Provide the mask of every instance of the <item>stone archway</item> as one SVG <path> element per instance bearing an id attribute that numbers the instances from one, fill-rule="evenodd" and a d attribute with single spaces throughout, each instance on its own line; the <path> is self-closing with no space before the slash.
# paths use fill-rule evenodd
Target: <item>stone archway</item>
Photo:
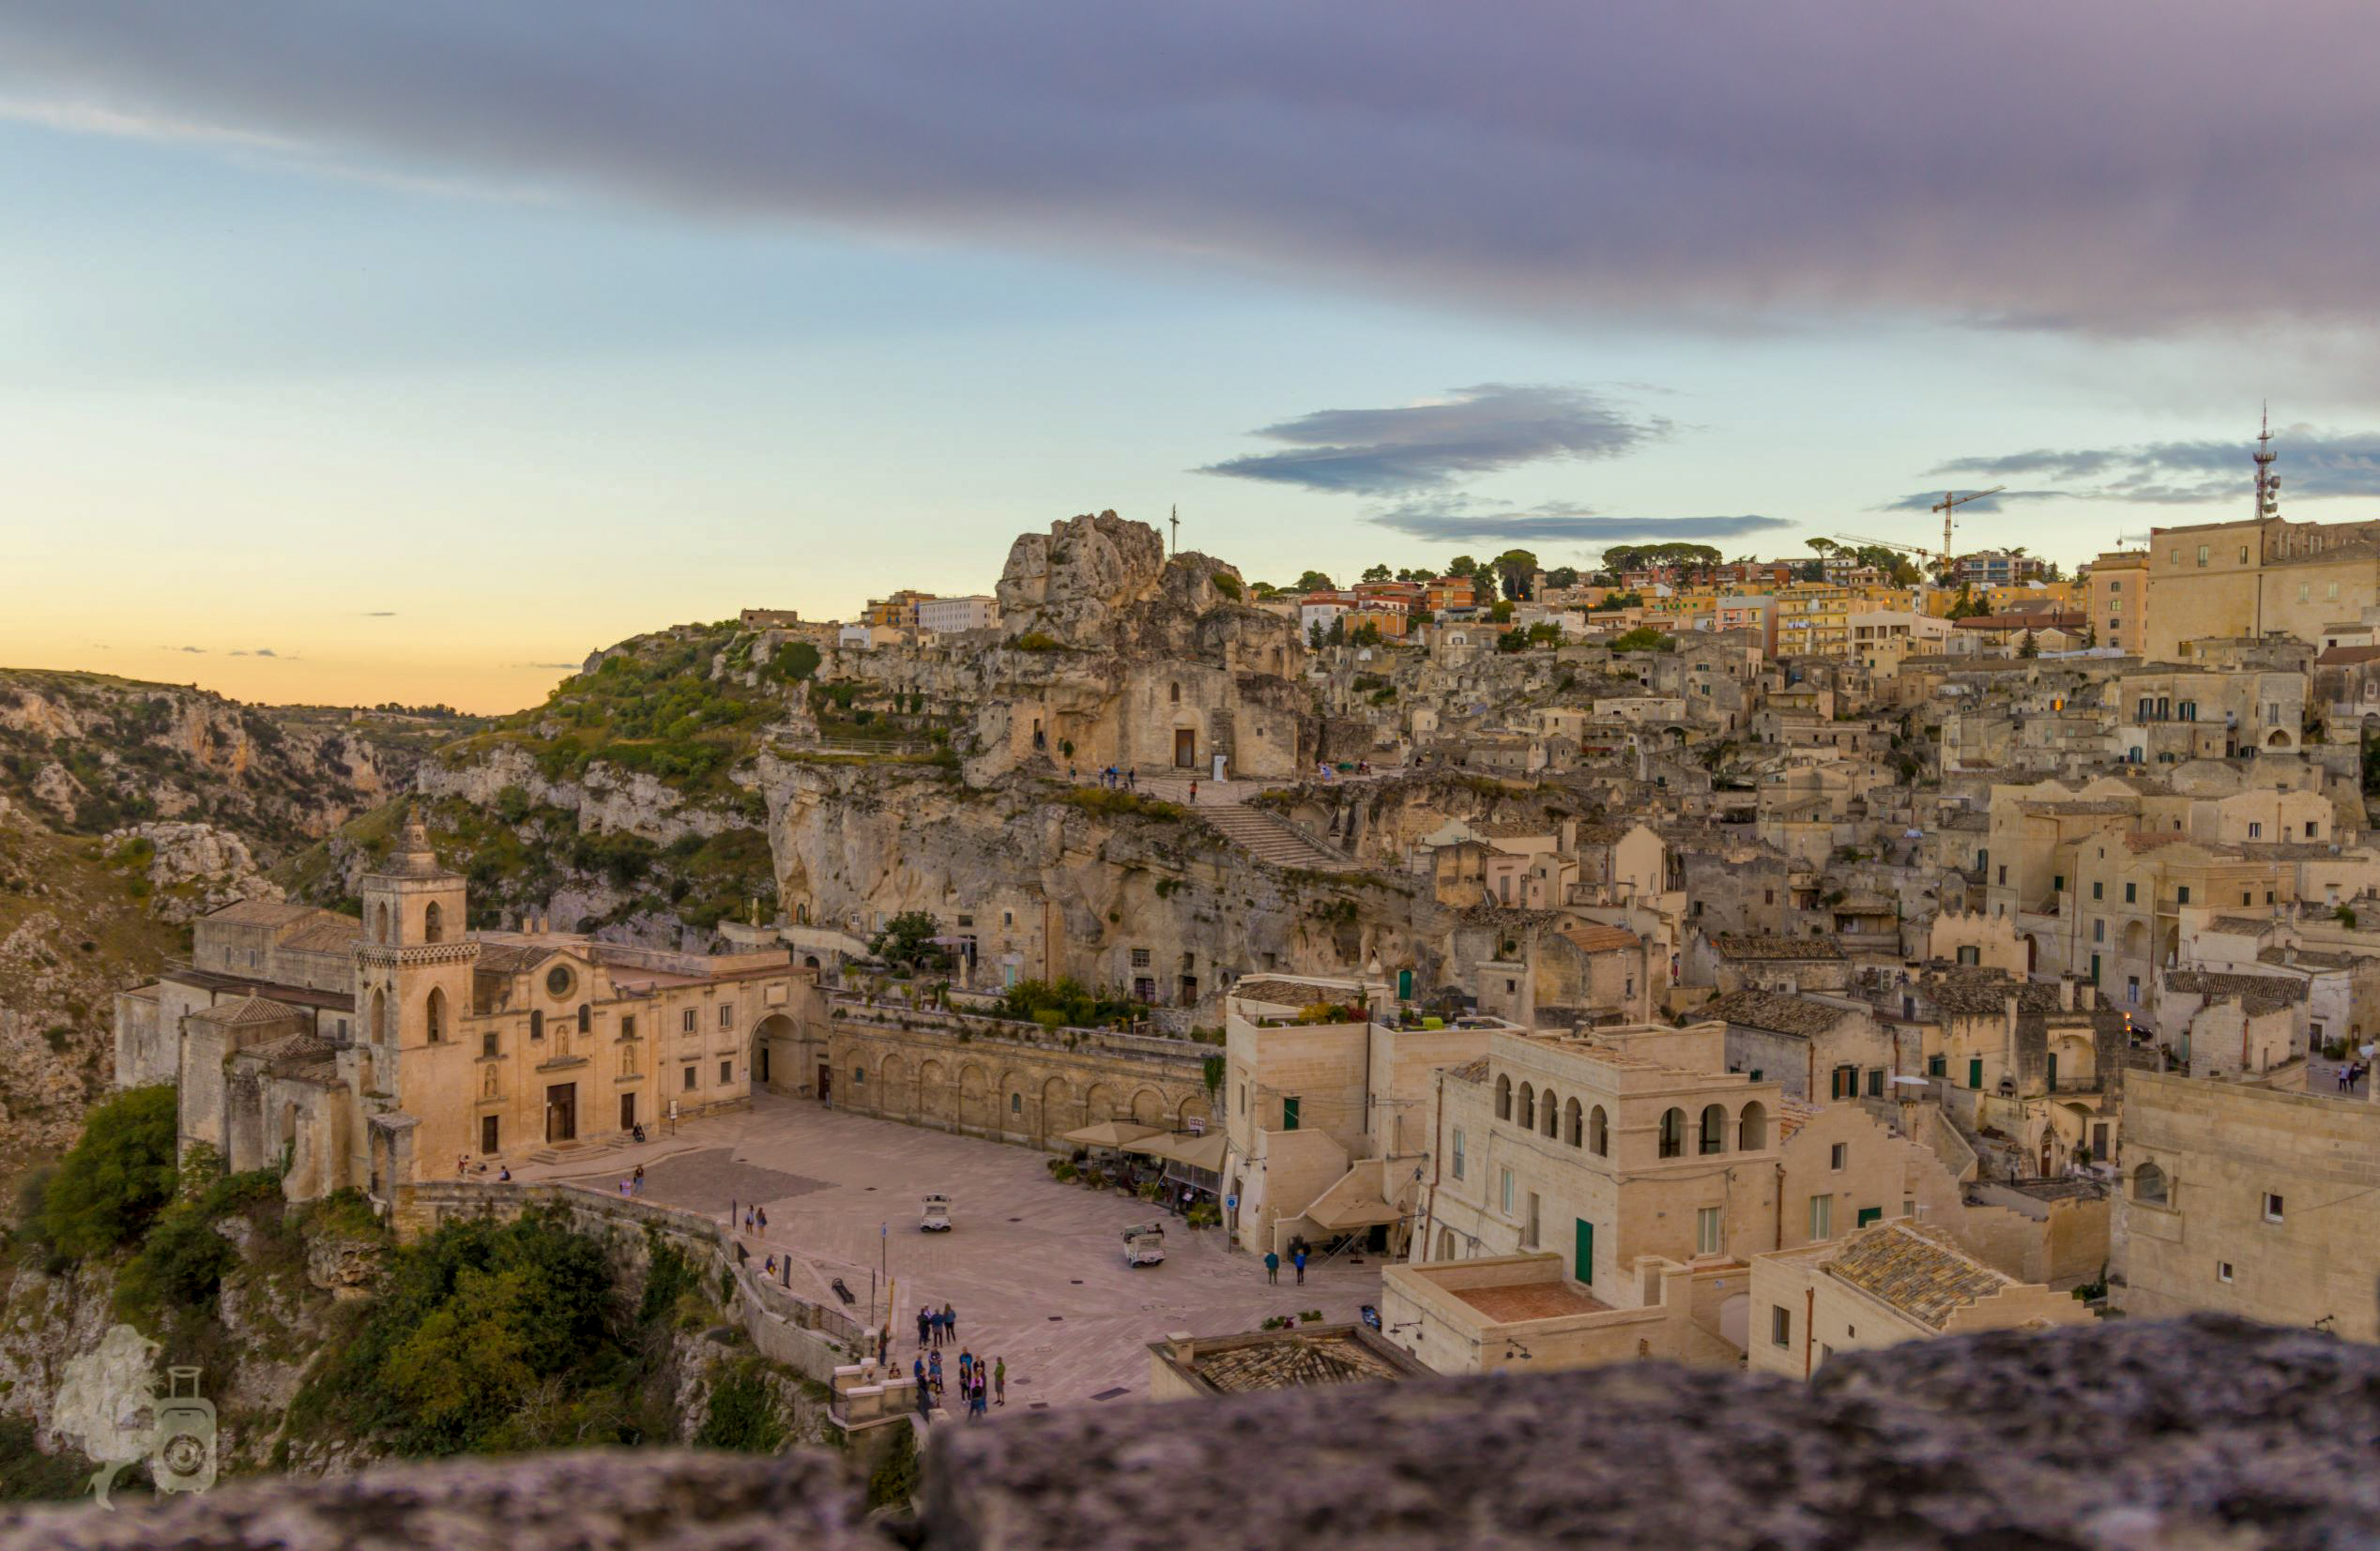
<path id="1" fill-rule="evenodd" d="M 1093 1082 L 1085 1092 L 1083 1111 L 1085 1126 L 1108 1120 L 1128 1118 L 1128 1113 L 1121 1108 L 1115 1091 L 1105 1083 Z"/>
<path id="2" fill-rule="evenodd" d="M 955 1119 L 953 1103 L 954 1093 L 947 1069 L 939 1060 L 928 1058 L 920 1067 L 915 1115 L 919 1123 L 952 1130 Z"/>
<path id="3" fill-rule="evenodd" d="M 989 1134 L 993 1127 L 987 1074 L 980 1065 L 969 1061 L 959 1072 L 956 1091 L 958 1130 L 974 1134 Z"/>
<path id="4" fill-rule="evenodd" d="M 862 1108 L 887 1118 L 908 1120 L 916 1119 L 911 1074 L 902 1057 L 896 1053 L 885 1055 L 880 1064 L 875 1094 L 854 1094 L 849 1107 Z"/>
<path id="5" fill-rule="evenodd" d="M 991 1095 L 994 1113 L 993 1134 L 1037 1145 L 1040 1141 L 1039 1107 L 1026 1091 L 1026 1079 L 1012 1068 L 1002 1072 Z"/>
<path id="6" fill-rule="evenodd" d="M 1161 1094 L 1152 1088 L 1141 1088 L 1135 1093 L 1132 1102 L 1130 1117 L 1135 1123 L 1154 1128 L 1162 1128 L 1167 1124 L 1164 1101 Z"/>
<path id="7" fill-rule="evenodd" d="M 753 1090 L 798 1091 L 810 1074 L 801 1070 L 802 1054 L 797 1025 L 783 1012 L 766 1015 L 754 1028 L 747 1055 Z"/>

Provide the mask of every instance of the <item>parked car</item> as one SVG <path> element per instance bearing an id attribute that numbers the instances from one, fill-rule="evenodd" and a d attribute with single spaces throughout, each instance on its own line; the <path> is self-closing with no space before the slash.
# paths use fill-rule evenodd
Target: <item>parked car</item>
<path id="1" fill-rule="evenodd" d="M 947 1194 L 936 1193 L 923 1195 L 922 1202 L 921 1232 L 949 1232 L 953 1226 L 950 1212 L 952 1202 Z"/>

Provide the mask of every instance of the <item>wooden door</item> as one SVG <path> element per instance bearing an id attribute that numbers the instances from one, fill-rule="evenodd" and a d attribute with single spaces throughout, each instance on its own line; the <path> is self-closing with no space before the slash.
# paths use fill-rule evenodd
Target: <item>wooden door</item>
<path id="1" fill-rule="evenodd" d="M 575 1140 L 575 1084 L 553 1084 L 547 1090 L 546 1123 L 546 1140 L 549 1144 Z"/>

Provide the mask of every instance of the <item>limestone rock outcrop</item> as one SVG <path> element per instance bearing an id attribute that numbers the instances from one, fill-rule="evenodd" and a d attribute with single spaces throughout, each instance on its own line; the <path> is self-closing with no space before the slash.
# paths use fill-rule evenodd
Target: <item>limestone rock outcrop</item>
<path id="1" fill-rule="evenodd" d="M 761 1458 L 667 1452 L 568 1454 L 383 1468 L 331 1481 L 246 1480 L 148 1508 L 20 1510 L 0 1520 L 0 1547 L 358 1547 L 413 1543 L 468 1548 L 807 1546 L 1016 1551 L 1092 1546 L 1171 1551 L 1213 1526 L 1217 1481 L 1249 1508 L 1233 1518 L 1228 1543 L 1259 1551 L 1539 1544 L 1800 1551 L 1859 1546 L 2018 1546 L 2119 1551 L 2282 1551 L 2380 1541 L 2380 1482 L 2370 1467 L 2380 1417 L 2380 1350 L 2315 1333 L 2200 1315 L 2189 1320 L 1994 1333 L 1837 1355 L 1808 1385 L 1648 1362 L 1566 1373 L 1306 1389 L 1234 1398 L 1076 1407 L 938 1430 L 927 1451 L 920 1513 L 908 1524 L 864 1519 L 859 1483 L 820 1452 Z"/>
<path id="2" fill-rule="evenodd" d="M 138 844 L 149 853 L 145 871 L 149 885 L 148 912 L 160 920 L 178 925 L 230 905 L 252 899 L 281 900 L 284 890 L 263 875 L 250 845 L 237 834 L 207 823 L 151 822 L 108 832 L 102 844 L 118 850 Z"/>

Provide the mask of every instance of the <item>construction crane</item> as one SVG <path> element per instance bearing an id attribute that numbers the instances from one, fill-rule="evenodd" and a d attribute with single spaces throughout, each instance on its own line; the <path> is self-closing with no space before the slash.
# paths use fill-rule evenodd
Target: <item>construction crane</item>
<path id="1" fill-rule="evenodd" d="M 1929 509 L 1943 513 L 1944 528 L 1941 555 L 1941 564 L 1946 573 L 1953 562 L 1953 515 L 1957 508 L 1970 502 L 2002 493 L 2008 488 L 2005 485 L 1963 494 L 1946 491 L 1944 500 Z"/>

